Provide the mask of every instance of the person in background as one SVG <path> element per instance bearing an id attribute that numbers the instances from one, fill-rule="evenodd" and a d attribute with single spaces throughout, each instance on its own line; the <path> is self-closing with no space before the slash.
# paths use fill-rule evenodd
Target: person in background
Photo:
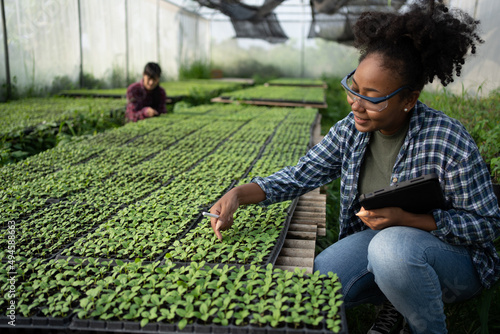
<path id="1" fill-rule="evenodd" d="M 126 119 L 133 122 L 166 113 L 166 104 L 167 96 L 165 90 L 159 86 L 161 75 L 161 68 L 157 63 L 149 62 L 144 68 L 142 80 L 130 85 L 127 90 L 127 98 Z"/>
<path id="2" fill-rule="evenodd" d="M 462 11 L 449 9 L 438 0 L 422 0 L 413 3 L 402 13 L 364 12 L 354 25 L 355 45 L 360 52 L 359 66 L 341 81 L 352 111 L 332 127 L 326 136 L 293 166 L 286 167 L 267 177 L 256 177 L 249 183 L 231 189 L 212 206 L 210 212 L 220 216 L 210 221 L 217 238 L 222 239 L 221 231 L 231 228 L 234 214 L 240 205 L 259 203 L 265 205 L 292 199 L 340 177 L 341 181 L 341 199 L 339 240 L 316 256 L 314 266 L 321 274 L 336 273 L 341 281 L 346 308 L 367 303 L 382 305 L 378 318 L 368 332 L 374 334 L 394 333 L 404 316 L 405 324 L 400 333 L 447 333 L 444 303 L 462 301 L 476 296 L 484 288 L 491 288 L 500 278 L 500 259 L 494 244 L 500 233 L 500 209 L 493 190 L 490 174 L 476 144 L 461 123 L 417 100 L 425 85 L 437 78 L 445 86 L 452 81 L 455 74 L 460 75 L 467 53 L 476 51 L 476 45 L 483 42 L 477 33 L 478 22 Z M 433 173 L 437 174 L 447 205 L 423 214 L 414 214 L 397 207 L 366 210 L 360 205 L 359 196 L 396 183 Z"/>

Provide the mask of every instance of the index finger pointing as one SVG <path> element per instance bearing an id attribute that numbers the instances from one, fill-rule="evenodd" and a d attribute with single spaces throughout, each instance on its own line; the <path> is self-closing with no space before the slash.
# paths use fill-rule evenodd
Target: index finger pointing
<path id="1" fill-rule="evenodd" d="M 220 230 L 223 223 L 221 220 L 217 220 L 216 226 L 214 230 L 217 237 L 221 242 L 222 240 L 222 236 Z"/>

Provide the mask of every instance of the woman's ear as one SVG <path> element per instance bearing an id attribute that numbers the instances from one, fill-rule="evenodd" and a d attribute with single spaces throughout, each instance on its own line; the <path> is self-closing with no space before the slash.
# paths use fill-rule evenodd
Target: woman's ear
<path id="1" fill-rule="evenodd" d="M 406 101 L 405 107 L 407 110 L 411 110 L 414 107 L 417 102 L 420 95 L 421 91 L 413 91 L 407 96 Z"/>

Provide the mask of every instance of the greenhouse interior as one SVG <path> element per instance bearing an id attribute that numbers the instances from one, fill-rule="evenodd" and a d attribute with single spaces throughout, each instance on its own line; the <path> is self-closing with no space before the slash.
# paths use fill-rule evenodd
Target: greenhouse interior
<path id="1" fill-rule="evenodd" d="M 500 333 L 500 38 L 498 0 L 0 0 L 0 157 L 1 269 L 0 327 L 1 333 L 296 333 Z M 432 290 L 410 272 L 410 265 L 431 274 Z M 447 256 L 445 246 L 460 255 Z M 436 254 L 427 255 L 427 241 Z"/>

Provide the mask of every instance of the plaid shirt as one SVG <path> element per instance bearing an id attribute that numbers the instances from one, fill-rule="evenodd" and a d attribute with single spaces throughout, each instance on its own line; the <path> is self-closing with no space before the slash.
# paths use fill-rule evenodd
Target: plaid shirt
<path id="1" fill-rule="evenodd" d="M 397 157 L 392 173 L 390 184 L 433 173 L 438 174 L 447 204 L 447 210 L 434 210 L 433 214 L 438 228 L 430 233 L 447 243 L 466 246 L 469 250 L 483 285 L 489 288 L 500 276 L 500 259 L 493 243 L 494 239 L 500 235 L 500 209 L 493 191 L 490 174 L 471 136 L 458 121 L 447 116 L 443 113 L 430 108 L 418 101 L 412 114 L 408 133 Z M 276 202 L 292 199 L 340 177 L 341 187 L 340 238 L 344 237 L 368 228 L 355 214 L 360 210 L 358 187 L 359 172 L 371 133 L 357 131 L 352 112 L 348 116 L 333 126 L 323 140 L 315 146 L 292 167 L 287 167 L 265 178 L 257 177 L 251 180 L 260 186 L 266 194 L 266 200 L 260 203 L 266 205 Z"/>

